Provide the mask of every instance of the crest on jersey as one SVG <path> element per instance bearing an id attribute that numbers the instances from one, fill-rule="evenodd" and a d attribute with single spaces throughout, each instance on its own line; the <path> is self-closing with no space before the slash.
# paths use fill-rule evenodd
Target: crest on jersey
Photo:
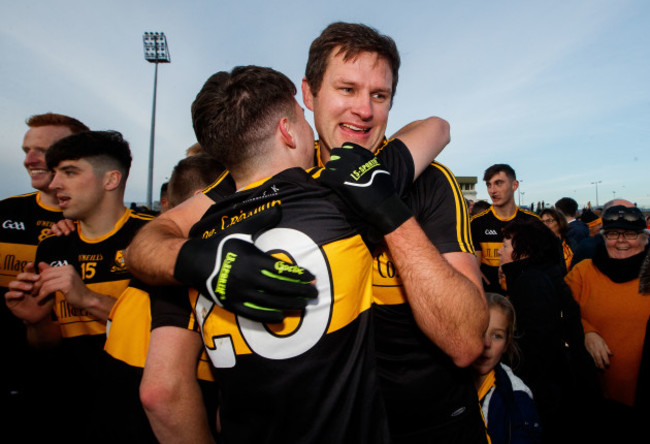
<path id="1" fill-rule="evenodd" d="M 114 263 L 111 269 L 112 274 L 113 273 L 118 272 L 123 272 L 127 271 L 126 266 L 124 250 L 117 250 L 115 254 L 114 261 Z"/>

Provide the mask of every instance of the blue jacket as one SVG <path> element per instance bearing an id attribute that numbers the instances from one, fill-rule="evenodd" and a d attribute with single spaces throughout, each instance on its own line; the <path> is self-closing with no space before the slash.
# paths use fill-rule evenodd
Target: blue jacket
<path id="1" fill-rule="evenodd" d="M 541 442 L 541 426 L 537 411 L 530 390 L 512 371 L 508 366 L 500 363 L 495 368 L 495 384 L 485 397 L 483 403 L 483 413 L 487 420 L 488 432 L 492 444 L 537 444 Z"/>

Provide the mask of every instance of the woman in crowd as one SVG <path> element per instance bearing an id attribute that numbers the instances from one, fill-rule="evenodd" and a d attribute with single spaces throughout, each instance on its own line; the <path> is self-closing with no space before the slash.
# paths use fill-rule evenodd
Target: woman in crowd
<path id="1" fill-rule="evenodd" d="M 522 221 L 512 221 L 503 228 L 504 244 L 499 253 L 503 273 L 505 277 L 508 295 L 515 309 L 518 321 L 514 337 L 521 352 L 521 363 L 516 372 L 532 390 L 544 430 L 544 442 L 571 442 L 578 437 L 568 435 L 567 430 L 581 430 L 584 423 L 589 420 L 589 407 L 597 396 L 597 383 L 595 377 L 595 368 L 584 346 L 584 335 L 580 321 L 580 310 L 564 280 L 566 269 L 563 259 L 560 239 L 538 219 Z M 580 438 L 585 438 L 584 433 L 580 432 Z"/>
<path id="2" fill-rule="evenodd" d="M 547 208 L 540 213 L 540 217 L 543 223 L 561 240 L 564 260 L 566 265 L 567 270 L 569 270 L 573 256 L 573 252 L 566 241 L 566 237 L 569 227 L 566 219 L 562 213 L 553 208 Z"/>
<path id="3" fill-rule="evenodd" d="M 599 370 L 599 378 L 605 401 L 603 416 L 618 438 L 622 430 L 630 430 L 639 424 L 636 406 L 639 401 L 635 398 L 647 325 L 650 314 L 650 295 L 642 295 L 639 290 L 639 273 L 648 249 L 648 234 L 644 217 L 638 207 L 612 206 L 603 214 L 603 235 L 605 243 L 597 248 L 593 258 L 582 261 L 567 275 L 566 280 L 580 306 L 586 347 Z"/>
<path id="4" fill-rule="evenodd" d="M 541 442 L 541 426 L 531 391 L 501 360 L 504 354 L 509 363 L 515 362 L 518 352 L 514 341 L 515 321 L 515 309 L 507 298 L 497 293 L 486 293 L 490 316 L 489 325 L 485 334 L 483 354 L 474 362 L 473 367 L 476 386 L 492 444 L 529 444 Z"/>

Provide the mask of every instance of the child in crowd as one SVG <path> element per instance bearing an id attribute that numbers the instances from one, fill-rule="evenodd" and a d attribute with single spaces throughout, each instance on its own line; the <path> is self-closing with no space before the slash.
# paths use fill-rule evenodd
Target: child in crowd
<path id="1" fill-rule="evenodd" d="M 483 354 L 474 362 L 473 367 L 476 386 L 492 444 L 510 443 L 517 444 L 541 443 L 541 426 L 531 391 L 500 359 L 505 355 L 509 363 L 517 362 L 517 349 L 514 342 L 515 320 L 515 311 L 508 298 L 496 293 L 486 293 L 490 316 L 489 325 L 485 335 Z"/>

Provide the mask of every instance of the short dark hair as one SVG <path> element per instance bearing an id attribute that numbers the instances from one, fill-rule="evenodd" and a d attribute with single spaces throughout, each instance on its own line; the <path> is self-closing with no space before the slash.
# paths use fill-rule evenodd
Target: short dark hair
<path id="1" fill-rule="evenodd" d="M 326 27 L 319 36 L 311 44 L 305 73 L 305 77 L 313 94 L 316 96 L 321 87 L 323 78 L 328 65 L 330 55 L 338 48 L 335 55 L 342 54 L 345 61 L 353 59 L 363 52 L 375 53 L 389 63 L 392 73 L 391 104 L 396 91 L 398 80 L 398 74 L 401 61 L 395 42 L 391 37 L 381 34 L 377 30 L 366 25 L 341 22 L 335 22 Z"/>
<path id="2" fill-rule="evenodd" d="M 547 208 L 542 210 L 540 214 L 540 218 L 547 214 L 551 216 L 557 222 L 560 235 L 564 239 L 568 231 L 569 227 L 566 218 L 562 212 L 557 210 L 554 208 Z"/>
<path id="3" fill-rule="evenodd" d="M 529 258 L 532 264 L 541 264 L 554 263 L 558 261 L 563 261 L 563 252 L 560 239 L 540 220 L 536 218 L 522 220 L 514 220 L 505 225 L 502 229 L 502 233 L 505 239 L 510 239 L 513 247 L 512 259 L 517 260 L 525 258 Z"/>
<path id="4" fill-rule="evenodd" d="M 483 200 L 477 200 L 472 207 L 471 213 L 471 217 L 483 211 L 488 209 L 491 206 L 487 201 Z"/>
<path id="5" fill-rule="evenodd" d="M 232 170 L 260 153 L 259 144 L 272 135 L 275 130 L 276 119 L 283 114 L 291 118 L 295 118 L 295 85 L 283 74 L 270 68 L 254 66 L 238 66 L 230 72 L 219 72 L 211 76 L 205 83 L 192 104 L 192 116 L 194 130 L 199 143 L 207 152 L 228 169 Z"/>
<path id="6" fill-rule="evenodd" d="M 486 182 L 490 180 L 493 176 L 501 172 L 504 172 L 508 178 L 512 180 L 516 180 L 516 174 L 513 168 L 507 164 L 494 164 L 485 170 L 483 180 Z"/>
<path id="7" fill-rule="evenodd" d="M 87 126 L 80 121 L 74 118 L 65 115 L 53 113 L 52 112 L 30 116 L 26 121 L 27 126 L 31 128 L 46 126 L 61 126 L 66 127 L 74 134 L 90 130 Z"/>
<path id="8" fill-rule="evenodd" d="M 213 183 L 225 169 L 219 162 L 207 154 L 202 153 L 187 157 L 179 161 L 177 165 L 173 169 L 168 188 L 168 202 L 170 207 L 176 206 L 190 197 L 198 189 L 204 188 Z"/>
<path id="9" fill-rule="evenodd" d="M 578 209 L 578 203 L 573 199 L 569 197 L 564 197 L 555 202 L 555 207 L 560 211 L 567 217 L 575 217 L 577 213 Z"/>
<path id="10" fill-rule="evenodd" d="M 52 170 L 62 162 L 66 160 L 74 160 L 85 159 L 99 171 L 113 169 L 120 171 L 122 175 L 121 185 L 125 185 L 128 176 L 132 160 L 131 152 L 127 141 L 123 139 L 122 134 L 116 131 L 87 131 L 68 136 L 54 143 L 46 152 L 45 158 L 48 168 Z"/>

